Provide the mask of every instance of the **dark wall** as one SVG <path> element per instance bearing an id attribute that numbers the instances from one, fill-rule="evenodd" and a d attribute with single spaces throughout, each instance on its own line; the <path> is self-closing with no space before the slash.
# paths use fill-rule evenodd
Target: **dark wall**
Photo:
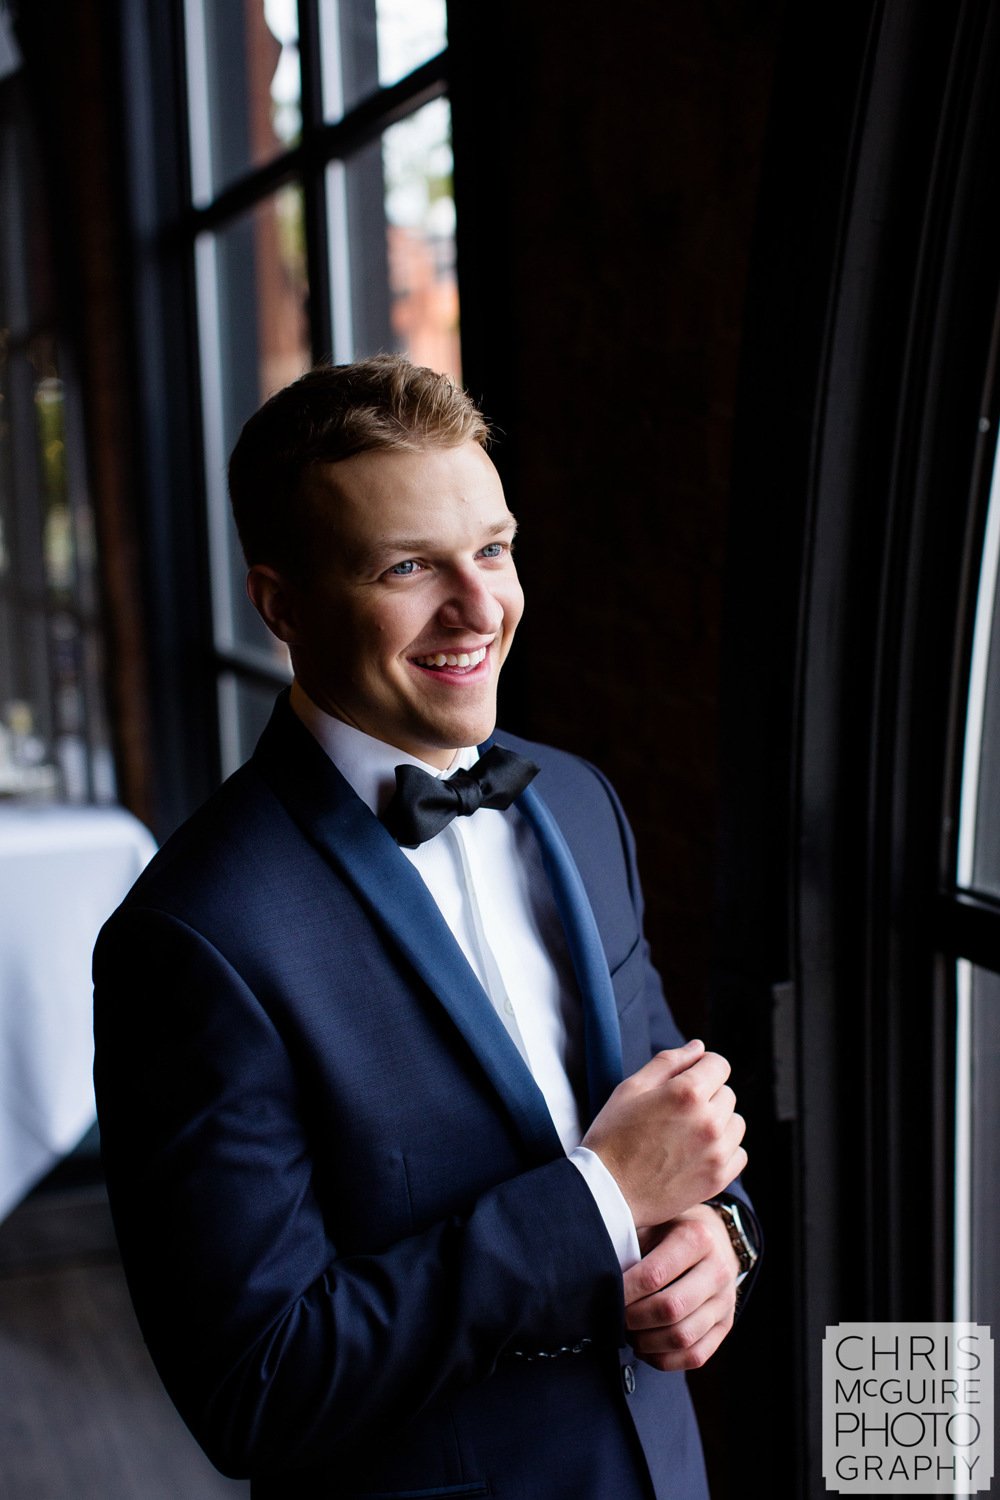
<path id="1" fill-rule="evenodd" d="M 453 7 L 454 82 L 466 365 L 470 383 L 509 437 L 498 452 L 523 535 L 518 556 L 529 604 L 509 673 L 505 718 L 527 732 L 582 752 L 611 774 L 638 832 L 654 950 L 682 1024 L 704 1030 L 717 819 L 720 638 L 734 408 L 748 263 L 782 5 L 638 0 L 615 6 L 584 0 L 578 4 Z"/>

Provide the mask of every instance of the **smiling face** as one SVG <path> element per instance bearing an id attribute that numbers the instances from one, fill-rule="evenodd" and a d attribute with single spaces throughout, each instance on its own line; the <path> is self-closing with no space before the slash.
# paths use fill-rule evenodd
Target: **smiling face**
<path id="1" fill-rule="evenodd" d="M 297 678 L 316 705 L 359 729 L 442 769 L 450 765 L 457 748 L 482 742 L 495 728 L 497 681 L 524 607 L 511 550 L 515 528 L 495 467 L 477 442 L 454 447 L 431 447 L 413 451 L 369 451 L 317 470 L 312 482 L 315 516 L 310 541 L 317 561 L 307 584 L 293 585 L 269 566 L 252 567 L 248 584 L 251 597 L 271 630 L 288 644 Z"/>

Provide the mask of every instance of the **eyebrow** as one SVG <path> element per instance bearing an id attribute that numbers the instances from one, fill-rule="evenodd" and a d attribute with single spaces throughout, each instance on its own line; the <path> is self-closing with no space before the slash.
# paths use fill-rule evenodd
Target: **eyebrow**
<path id="1" fill-rule="evenodd" d="M 359 554 L 353 559 L 354 565 L 360 573 L 378 569 L 380 563 L 386 558 L 399 554 L 406 556 L 434 550 L 434 544 L 427 538 L 398 537 L 385 540 L 363 554 Z M 508 515 L 504 520 L 484 528 L 481 535 L 487 538 L 496 537 L 509 532 L 512 540 L 518 529 L 518 524 L 513 515 Z"/>

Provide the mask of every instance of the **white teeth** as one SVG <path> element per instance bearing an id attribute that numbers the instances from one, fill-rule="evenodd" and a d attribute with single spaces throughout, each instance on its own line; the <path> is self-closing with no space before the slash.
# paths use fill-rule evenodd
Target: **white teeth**
<path id="1" fill-rule="evenodd" d="M 487 652 L 487 647 L 482 647 L 472 652 L 453 654 L 438 653 L 417 658 L 418 663 L 426 666 L 439 668 L 444 666 L 464 668 L 475 667 L 485 659 Z"/>

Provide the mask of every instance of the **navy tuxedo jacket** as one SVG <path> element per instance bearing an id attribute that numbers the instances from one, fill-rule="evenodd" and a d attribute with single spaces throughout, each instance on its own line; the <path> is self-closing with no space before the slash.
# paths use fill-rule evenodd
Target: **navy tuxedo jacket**
<path id="1" fill-rule="evenodd" d="M 192 1431 L 224 1473 L 251 1476 L 255 1497 L 500 1496 L 518 1500 L 698 1500 L 705 1492 L 700 1444 L 683 1376 L 653 1372 L 626 1348 L 620 1268 L 590 1192 L 561 1148 L 543 1098 L 416 872 L 282 699 L 254 755 L 164 847 L 102 932 L 95 956 L 96 1083 L 109 1195 L 138 1320 L 164 1382 Z M 647 953 L 632 839 L 614 792 L 595 769 L 566 753 L 498 735 L 542 766 L 526 797 L 549 808 L 582 878 L 612 979 L 625 1074 L 680 1040 Z"/>

